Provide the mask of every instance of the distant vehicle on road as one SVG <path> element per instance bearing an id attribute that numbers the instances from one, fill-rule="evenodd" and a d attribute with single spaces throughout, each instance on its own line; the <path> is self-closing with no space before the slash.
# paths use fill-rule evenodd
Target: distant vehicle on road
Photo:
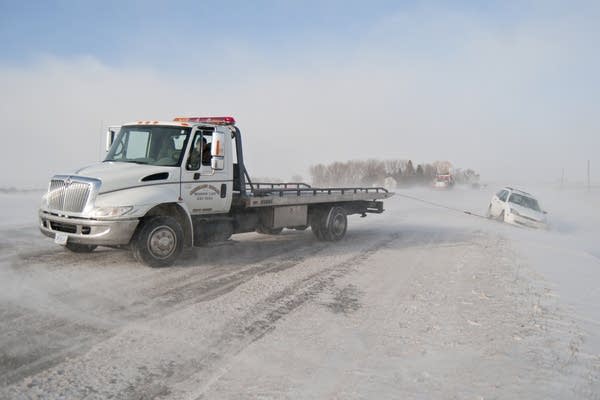
<path id="1" fill-rule="evenodd" d="M 491 201 L 488 207 L 487 214 L 488 218 L 494 218 L 501 221 L 515 225 L 524 226 L 535 228 L 547 228 L 547 212 L 541 209 L 537 200 L 532 194 L 509 187 L 504 187 L 492 197 Z"/>
<path id="2" fill-rule="evenodd" d="M 446 189 L 451 188 L 454 186 L 455 182 L 454 177 L 450 174 L 437 174 L 435 179 L 433 183 L 433 187 L 435 188 L 442 189 Z"/>

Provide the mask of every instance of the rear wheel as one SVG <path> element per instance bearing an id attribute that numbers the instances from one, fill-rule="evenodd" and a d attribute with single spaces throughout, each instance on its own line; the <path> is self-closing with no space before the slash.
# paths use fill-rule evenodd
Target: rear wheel
<path id="1" fill-rule="evenodd" d="M 183 231 L 181 226 L 176 219 L 166 216 L 156 216 L 143 221 L 141 229 L 137 233 L 133 242 L 133 253 L 135 258 L 139 261 L 151 267 L 163 267 L 168 266 L 174 263 L 181 253 L 183 246 Z"/>
<path id="2" fill-rule="evenodd" d="M 333 207 L 330 211 L 327 219 L 326 232 L 326 240 L 333 241 L 339 241 L 344 237 L 347 230 L 347 218 L 346 211 L 341 207 Z"/>
<path id="3" fill-rule="evenodd" d="M 75 243 L 71 243 L 67 242 L 65 246 L 67 249 L 75 253 L 89 253 L 96 249 L 97 245 L 92 245 Z"/>
<path id="4" fill-rule="evenodd" d="M 325 226 L 324 219 L 326 215 L 322 210 L 313 211 L 311 215 L 310 222 L 311 229 L 316 238 L 321 241 L 325 240 L 324 233 Z"/>
<path id="5" fill-rule="evenodd" d="M 344 237 L 347 230 L 347 215 L 344 208 L 336 206 L 326 210 L 315 211 L 311 219 L 311 228 L 317 239 L 324 241 L 339 241 Z"/>

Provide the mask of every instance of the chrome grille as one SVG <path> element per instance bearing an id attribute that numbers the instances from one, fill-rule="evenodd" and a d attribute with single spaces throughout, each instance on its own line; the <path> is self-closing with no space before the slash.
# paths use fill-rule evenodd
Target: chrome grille
<path id="1" fill-rule="evenodd" d="M 50 209 L 68 212 L 82 212 L 84 209 L 89 197 L 91 189 L 91 185 L 88 183 L 73 181 L 69 178 L 65 179 L 51 179 L 48 195 L 48 204 Z"/>

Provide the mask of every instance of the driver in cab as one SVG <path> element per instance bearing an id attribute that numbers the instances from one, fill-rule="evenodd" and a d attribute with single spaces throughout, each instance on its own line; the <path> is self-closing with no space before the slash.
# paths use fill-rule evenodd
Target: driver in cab
<path id="1" fill-rule="evenodd" d="M 202 138 L 202 140 L 198 140 L 195 145 L 191 152 L 187 165 L 188 170 L 195 170 L 199 169 L 200 165 L 211 165 L 211 150 L 210 146 L 207 142 L 206 138 Z"/>

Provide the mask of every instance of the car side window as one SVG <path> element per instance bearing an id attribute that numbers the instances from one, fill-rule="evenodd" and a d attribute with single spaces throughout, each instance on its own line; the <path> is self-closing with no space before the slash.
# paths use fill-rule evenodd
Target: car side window
<path id="1" fill-rule="evenodd" d="M 498 197 L 502 202 L 506 202 L 507 201 L 508 193 L 509 195 L 508 191 L 504 190 L 503 189 Z"/>

